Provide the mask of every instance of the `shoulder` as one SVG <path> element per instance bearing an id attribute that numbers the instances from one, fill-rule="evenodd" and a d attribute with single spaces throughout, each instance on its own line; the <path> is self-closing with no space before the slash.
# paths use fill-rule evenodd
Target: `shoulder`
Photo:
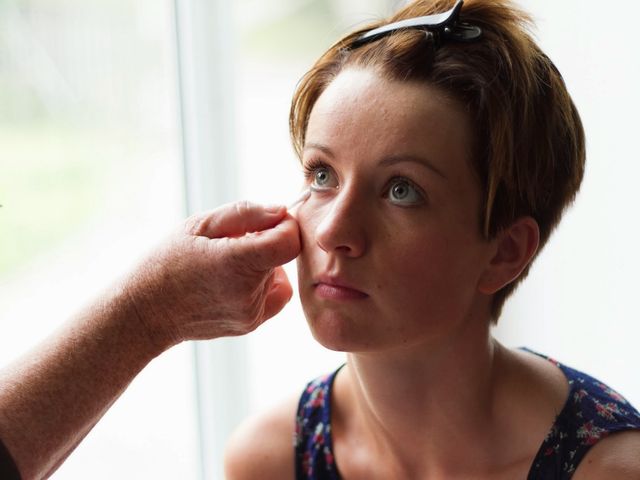
<path id="1" fill-rule="evenodd" d="M 295 471 L 293 437 L 295 426 L 295 417 L 299 398 L 293 396 L 267 412 L 245 420 L 234 433 L 225 450 L 224 460 L 225 468 L 225 477 L 229 480 L 239 480 L 261 478 L 293 479 Z"/>
<path id="2" fill-rule="evenodd" d="M 630 430 L 612 434 L 596 443 L 588 452 L 580 463 L 573 478 L 577 480 L 586 480 L 606 478 L 611 479 L 640 480 L 640 430 Z"/>

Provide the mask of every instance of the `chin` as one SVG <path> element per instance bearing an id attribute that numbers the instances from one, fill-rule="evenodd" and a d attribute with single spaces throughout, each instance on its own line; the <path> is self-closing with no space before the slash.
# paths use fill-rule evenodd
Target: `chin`
<path id="1" fill-rule="evenodd" d="M 358 322 L 336 312 L 324 311 L 319 314 L 310 314 L 305 311 L 305 316 L 313 337 L 320 344 L 324 347 L 330 350 L 340 352 L 358 352 L 370 350 L 373 344 L 371 337 L 371 329 L 366 327 L 362 328 L 358 328 Z"/>
<path id="2" fill-rule="evenodd" d="M 306 315 L 308 324 L 312 335 L 316 341 L 324 347 L 330 350 L 344 352 L 348 352 L 348 341 L 349 335 L 345 335 L 345 324 L 338 319 L 332 318 L 318 318 Z M 321 316 L 326 317 L 326 315 Z"/>

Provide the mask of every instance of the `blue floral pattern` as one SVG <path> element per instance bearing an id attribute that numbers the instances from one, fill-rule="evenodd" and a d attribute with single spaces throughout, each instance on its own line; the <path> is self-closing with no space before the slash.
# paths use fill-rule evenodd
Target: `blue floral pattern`
<path id="1" fill-rule="evenodd" d="M 606 436 L 616 432 L 640 428 L 640 413 L 628 403 L 626 399 L 606 385 L 590 376 L 566 366 L 550 358 L 537 354 L 555 364 L 565 375 L 569 384 L 569 394 L 565 404 L 548 433 L 533 461 L 527 480 L 569 480 L 581 461 L 592 446 Z M 296 480 L 341 480 L 334 458 L 331 431 L 331 390 L 337 372 L 318 378 L 309 383 L 301 396 L 296 419 L 296 429 L 294 437 Z"/>
<path id="2" fill-rule="evenodd" d="M 557 479 L 570 479 L 589 449 L 601 439 L 613 433 L 627 430 L 640 429 L 640 414 L 623 396 L 591 376 L 566 366 L 551 358 L 540 355 L 556 365 L 565 375 L 569 384 L 569 394 L 566 402 L 547 435 L 535 458 L 528 476 L 528 480 Z"/>
<path id="3" fill-rule="evenodd" d="M 296 456 L 296 479 L 316 479 L 339 480 L 340 477 L 336 468 L 332 451 L 331 424 L 331 412 L 330 397 L 332 385 L 338 370 L 332 374 L 323 376 L 310 382 L 301 397 L 296 420 L 296 429 L 294 437 L 294 444 Z"/>

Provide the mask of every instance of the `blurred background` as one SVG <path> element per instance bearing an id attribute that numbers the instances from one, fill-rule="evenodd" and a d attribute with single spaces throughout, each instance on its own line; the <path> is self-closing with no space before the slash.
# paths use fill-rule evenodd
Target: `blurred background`
<path id="1" fill-rule="evenodd" d="M 390 0 L 237 0 L 129 0 L 0 0 L 0 332 L 0 366 L 31 348 L 124 273 L 189 213 L 239 199 L 285 204 L 295 198 L 301 184 L 300 168 L 289 144 L 287 121 L 290 97 L 299 78 L 332 42 L 354 27 L 391 12 L 405 2 Z M 517 3 L 533 14 L 538 42 L 560 68 L 582 116 L 588 138 L 588 168 L 581 193 L 513 300 L 508 303 L 496 334 L 509 345 L 526 345 L 600 377 L 640 406 L 640 384 L 634 371 L 639 363 L 640 317 L 636 303 L 640 262 L 637 179 L 640 173 L 636 134 L 640 104 L 640 58 L 635 50 L 633 21 L 640 9 L 632 0 L 622 2 L 614 25 L 606 25 L 595 1 L 522 0 Z M 160 356 L 142 373 L 53 478 L 180 478 L 221 479 L 220 454 L 227 435 L 239 420 L 301 390 L 306 381 L 341 364 L 343 355 L 321 349 L 309 336 L 298 302 L 294 300 L 282 313 L 248 338 L 184 344 Z M 295 265 L 286 268 L 295 286 Z"/>

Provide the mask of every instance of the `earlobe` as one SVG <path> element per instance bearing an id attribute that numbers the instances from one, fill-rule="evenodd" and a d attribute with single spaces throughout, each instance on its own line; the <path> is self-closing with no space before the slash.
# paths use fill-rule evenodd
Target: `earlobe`
<path id="1" fill-rule="evenodd" d="M 494 255 L 482 275 L 478 284 L 479 292 L 488 295 L 492 295 L 510 283 L 517 279 L 533 258 L 538 248 L 539 242 L 539 228 L 537 223 L 532 217 L 523 217 L 518 219 L 510 226 L 499 233 L 494 241 L 496 246 Z"/>

